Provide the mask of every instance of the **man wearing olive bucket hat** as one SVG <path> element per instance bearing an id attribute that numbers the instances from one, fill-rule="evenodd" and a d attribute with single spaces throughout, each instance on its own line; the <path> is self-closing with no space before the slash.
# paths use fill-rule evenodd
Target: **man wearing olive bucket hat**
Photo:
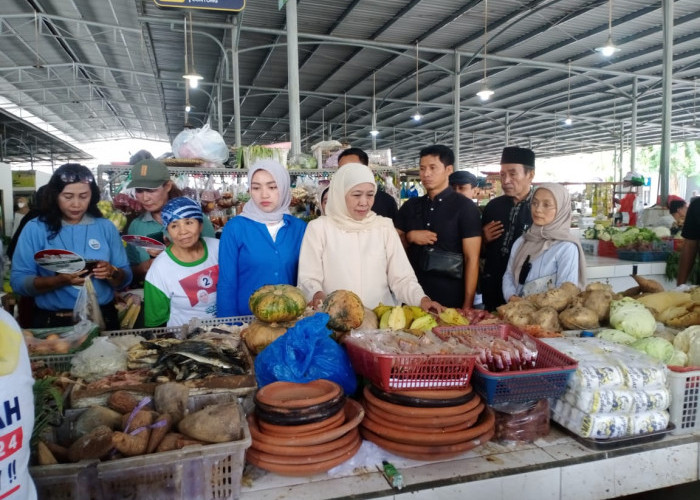
<path id="1" fill-rule="evenodd" d="M 530 149 L 513 146 L 503 148 L 500 173 L 502 189 L 504 194 L 491 200 L 484 209 L 482 216 L 483 239 L 484 245 L 482 256 L 485 257 L 484 269 L 480 279 L 485 310 L 493 311 L 505 302 L 502 292 L 502 279 L 505 272 L 513 243 L 529 228 L 532 223 L 530 200 L 532 196 L 532 182 L 535 172 L 535 153 Z"/>

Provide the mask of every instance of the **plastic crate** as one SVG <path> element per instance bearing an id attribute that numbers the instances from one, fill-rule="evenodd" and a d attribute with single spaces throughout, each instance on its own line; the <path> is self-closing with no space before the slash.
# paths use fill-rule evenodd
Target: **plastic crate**
<path id="1" fill-rule="evenodd" d="M 538 346 L 538 354 L 535 368 L 527 370 L 496 373 L 485 369 L 477 362 L 472 381 L 473 388 L 491 405 L 503 403 L 520 402 L 549 398 L 557 398 L 565 392 L 568 378 L 577 368 L 578 362 L 536 338 L 531 337 Z M 438 334 L 463 335 L 473 333 L 483 333 L 493 335 L 505 339 L 509 336 L 520 340 L 524 334 L 512 325 L 502 324 L 489 325 L 460 326 L 450 327 L 437 327 L 433 330 Z"/>
<path id="2" fill-rule="evenodd" d="M 83 461 L 76 464 L 65 464 L 31 467 L 30 472 L 37 488 L 39 498 L 48 498 L 62 500 L 90 500 L 135 499 L 164 500 L 216 499 L 226 500 L 239 498 L 246 450 L 251 445 L 251 436 L 243 413 L 241 409 L 242 438 L 236 441 L 216 444 L 190 446 L 177 450 L 103 462 Z M 218 401 L 195 400 L 192 410 L 200 409 L 202 403 L 209 404 L 224 401 L 220 397 Z M 72 416 L 76 419 L 80 412 L 74 412 Z"/>
<path id="3" fill-rule="evenodd" d="M 700 430 L 700 367 L 691 367 L 685 368 L 670 366 L 667 378 L 671 394 L 671 403 L 669 407 L 670 420 L 675 426 L 674 434 L 680 434 L 689 433 Z"/>
<path id="4" fill-rule="evenodd" d="M 183 326 L 171 327 L 160 327 L 154 328 L 132 329 L 104 331 L 99 334 L 102 336 L 117 336 L 136 335 L 141 336 L 149 340 L 160 337 L 169 336 L 178 339 L 185 339 L 187 329 L 187 325 L 181 325 Z"/>
<path id="5" fill-rule="evenodd" d="M 71 362 L 73 358 L 74 354 L 57 354 L 55 355 L 50 355 L 34 356 L 30 357 L 30 362 L 42 362 L 49 368 L 57 372 L 68 372 L 71 368 Z"/>
<path id="6" fill-rule="evenodd" d="M 666 261 L 670 252 L 666 251 L 634 251 L 618 250 L 617 253 L 619 259 L 623 260 L 644 262 L 657 261 Z"/>
<path id="7" fill-rule="evenodd" d="M 38 499 L 65 500 L 96 500 L 100 498 L 97 494 L 97 460 L 88 460 L 73 464 L 61 464 L 46 466 L 37 466 L 29 467 L 29 471 L 35 485 Z"/>
<path id="8" fill-rule="evenodd" d="M 599 240 L 597 249 L 598 253 L 597 252 L 598 256 L 617 258 L 618 256 L 618 252 L 612 241 Z"/>
<path id="9" fill-rule="evenodd" d="M 210 318 L 206 319 L 196 318 L 191 319 L 188 325 L 189 330 L 199 327 L 207 327 L 216 326 L 222 324 L 240 324 L 245 323 L 249 324 L 255 320 L 255 316 L 251 315 L 245 316 L 236 316 L 216 318 Z"/>
<path id="10" fill-rule="evenodd" d="M 394 355 L 374 353 L 355 344 L 349 339 L 345 343 L 349 357 L 355 371 L 366 377 L 375 385 L 386 392 L 421 389 L 455 389 L 467 387 L 470 382 L 475 361 L 475 357 L 470 355 L 416 354 L 408 354 Z"/>

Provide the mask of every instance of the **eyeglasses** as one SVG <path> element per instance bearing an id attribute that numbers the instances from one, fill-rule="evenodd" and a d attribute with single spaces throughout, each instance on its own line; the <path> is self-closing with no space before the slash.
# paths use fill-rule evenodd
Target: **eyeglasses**
<path id="1" fill-rule="evenodd" d="M 77 183 L 77 182 L 86 183 L 90 183 L 94 182 L 94 177 L 89 173 L 85 174 L 81 173 L 63 172 L 60 176 L 61 181 L 66 184 Z"/>

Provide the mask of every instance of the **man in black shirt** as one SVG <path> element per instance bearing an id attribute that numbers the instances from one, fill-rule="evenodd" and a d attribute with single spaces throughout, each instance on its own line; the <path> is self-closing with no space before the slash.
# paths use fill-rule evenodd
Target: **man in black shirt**
<path id="1" fill-rule="evenodd" d="M 372 210 L 378 215 L 394 219 L 398 211 L 397 202 L 391 195 L 383 191 L 377 190 Z M 342 151 L 338 157 L 338 166 L 339 168 L 348 163 L 360 163 L 366 166 L 369 166 L 369 159 L 367 154 L 360 148 L 349 148 Z"/>
<path id="2" fill-rule="evenodd" d="M 530 199 L 532 195 L 532 182 L 535 170 L 535 154 L 531 149 L 516 147 L 506 147 L 503 151 L 501 161 L 501 186 L 504 194 L 491 200 L 484 209 L 482 216 L 485 264 L 481 282 L 481 288 L 485 309 L 492 312 L 505 302 L 502 291 L 502 281 L 514 241 L 526 231 L 532 223 L 530 207 Z"/>
<path id="3" fill-rule="evenodd" d="M 685 221 L 682 229 L 681 236 L 685 239 L 681 254 L 677 279 L 677 285 L 685 284 L 689 277 L 697 256 L 700 252 L 700 196 L 692 199 L 687 211 Z"/>
<path id="4" fill-rule="evenodd" d="M 434 145 L 421 150 L 419 176 L 427 194 L 421 197 L 408 199 L 401 207 L 394 221 L 419 282 L 429 297 L 447 307 L 472 308 L 478 276 L 479 254 L 481 243 L 481 228 L 478 209 L 474 203 L 451 188 L 448 179 L 453 170 L 454 155 L 451 149 L 442 145 Z M 426 255 L 431 247 L 463 257 L 463 276 L 458 278 L 434 271 L 426 271 Z"/>

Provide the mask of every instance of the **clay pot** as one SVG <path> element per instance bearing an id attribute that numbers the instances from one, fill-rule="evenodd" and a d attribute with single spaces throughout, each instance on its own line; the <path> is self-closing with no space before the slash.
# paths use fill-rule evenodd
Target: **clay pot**
<path id="1" fill-rule="evenodd" d="M 411 427 L 426 428 L 435 428 L 451 426 L 462 424 L 469 421 L 471 417 L 469 411 L 456 415 L 422 417 L 408 416 L 400 417 L 395 414 L 387 412 L 366 400 L 362 403 L 367 410 L 380 418 L 382 422 L 407 422 Z M 481 400 L 477 395 L 472 401 L 475 409 L 478 406 Z"/>
<path id="2" fill-rule="evenodd" d="M 406 406 L 383 401 L 372 394 L 367 386 L 363 390 L 363 395 L 366 400 L 374 406 L 382 409 L 389 413 L 402 417 L 435 417 L 459 415 L 464 413 L 474 408 L 480 402 L 475 398 L 461 405 L 431 408 Z"/>
<path id="3" fill-rule="evenodd" d="M 377 398 L 387 402 L 404 406 L 408 406 L 426 408 L 433 408 L 457 406 L 469 402 L 474 396 L 470 386 L 468 390 L 464 391 L 411 391 L 411 394 L 419 394 L 417 395 L 410 395 L 404 392 L 386 392 L 371 384 L 370 391 Z M 456 395 L 451 395 L 448 397 L 443 397 L 443 392 L 449 392 Z"/>
<path id="4" fill-rule="evenodd" d="M 333 415 L 323 420 L 313 423 L 294 425 L 280 425 L 272 424 L 258 418 L 257 422 L 258 426 L 263 433 L 272 435 L 287 436 L 293 435 L 300 436 L 317 432 L 322 429 L 327 430 L 340 426 L 344 423 L 345 415 L 343 408 Z"/>
<path id="5" fill-rule="evenodd" d="M 257 441 L 264 442 L 275 445 L 290 446 L 306 446 L 324 443 L 337 439 L 359 425 L 364 415 L 364 410 L 360 404 L 351 399 L 347 399 L 343 410 L 345 418 L 343 424 L 337 427 L 330 429 L 321 429 L 320 432 L 316 432 L 301 436 L 294 435 L 288 436 L 273 436 L 267 435 L 259 429 L 255 415 L 249 415 L 247 419 L 253 441 Z"/>
<path id="6" fill-rule="evenodd" d="M 255 403 L 258 405 L 279 410 L 283 409 L 306 408 L 325 403 L 337 398 L 343 391 L 341 386 L 329 380 L 321 379 L 305 383 L 299 383 L 279 381 L 268 384 L 257 391 L 255 395 Z"/>
<path id="7" fill-rule="evenodd" d="M 317 473 L 324 472 L 346 461 L 356 454 L 362 444 L 359 438 L 354 446 L 338 457 L 325 461 L 300 465 L 275 463 L 264 459 L 254 453 L 246 455 L 248 462 L 260 468 L 286 476 L 309 476 Z"/>
<path id="8" fill-rule="evenodd" d="M 483 444 L 487 442 L 492 438 L 495 431 L 495 417 L 493 412 L 490 408 L 486 408 L 479 419 L 474 430 L 479 430 L 481 433 L 466 441 L 445 445 L 418 445 L 398 443 L 380 436 L 365 427 L 360 428 L 361 435 L 366 439 L 373 442 L 382 448 L 397 455 L 411 459 L 427 461 L 444 459 L 454 457 Z"/>
<path id="9" fill-rule="evenodd" d="M 368 419 L 372 419 L 375 423 L 391 429 L 397 432 L 406 433 L 435 434 L 440 434 L 459 431 L 467 429 L 474 425 L 478 418 L 478 414 L 470 415 L 465 415 L 466 421 L 451 425 L 428 426 L 420 427 L 412 425 L 413 421 L 397 421 L 394 419 L 388 420 L 384 419 L 381 415 L 375 414 L 374 410 L 370 407 L 366 405 L 364 422 Z M 474 410 L 483 411 L 483 406 L 480 405 Z"/>
<path id="10" fill-rule="evenodd" d="M 275 408 L 264 405 L 256 404 L 255 413 L 259 419 L 275 425 L 287 425 L 294 426 L 319 422 L 327 419 L 331 416 L 341 411 L 345 404 L 345 396 L 341 393 L 333 399 L 326 402 L 303 408 Z"/>
<path id="11" fill-rule="evenodd" d="M 336 439 L 323 443 L 306 446 L 286 446 L 257 440 L 253 440 L 251 447 L 261 452 L 280 457 L 294 457 L 298 460 L 294 463 L 303 463 L 306 458 L 327 453 L 337 449 L 348 445 L 359 437 L 359 433 L 357 428 L 353 428 L 345 434 Z"/>

